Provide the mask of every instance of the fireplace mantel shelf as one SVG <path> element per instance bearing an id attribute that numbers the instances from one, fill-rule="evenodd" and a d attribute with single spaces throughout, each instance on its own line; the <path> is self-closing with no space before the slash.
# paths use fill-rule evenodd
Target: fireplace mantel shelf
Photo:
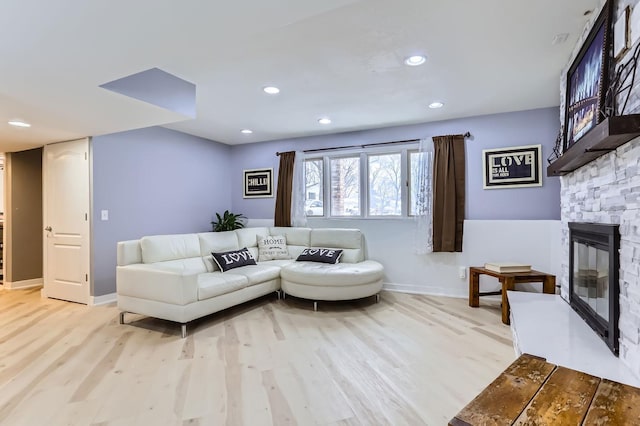
<path id="1" fill-rule="evenodd" d="M 608 117 L 591 130 L 572 146 L 555 161 L 547 167 L 547 176 L 549 177 L 565 175 L 579 168 L 626 143 L 640 135 L 640 114 L 626 115 Z"/>
<path id="2" fill-rule="evenodd" d="M 509 291 L 508 296 L 512 315 L 511 325 L 515 349 L 520 353 L 527 353 L 545 358 L 552 363 L 600 377 L 637 387 L 640 387 L 640 378 L 635 376 L 623 362 L 611 352 L 607 346 L 570 306 L 564 299 L 557 295 Z"/>

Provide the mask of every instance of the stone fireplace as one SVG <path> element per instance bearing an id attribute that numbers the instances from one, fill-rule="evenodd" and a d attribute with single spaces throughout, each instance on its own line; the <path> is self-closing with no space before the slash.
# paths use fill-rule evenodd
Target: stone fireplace
<path id="1" fill-rule="evenodd" d="M 592 223 L 583 223 L 569 222 L 570 238 L 569 255 L 569 285 L 570 305 L 605 342 L 614 354 L 618 356 L 619 348 L 619 330 L 618 326 L 619 314 L 619 236 L 618 225 L 607 225 Z"/>
<path id="2" fill-rule="evenodd" d="M 608 224 L 619 225 L 620 242 L 618 279 L 619 293 L 619 358 L 640 378 L 640 137 L 572 172 L 561 177 L 561 201 L 562 241 L 561 295 L 566 301 L 570 299 L 570 276 L 573 272 L 570 268 L 570 249 L 571 245 L 569 223 L 574 222 Z"/>
<path id="3" fill-rule="evenodd" d="M 640 138 L 636 138 L 627 143 L 568 174 L 561 177 L 561 210 L 562 234 L 561 273 L 559 279 L 561 286 L 561 295 L 568 303 L 570 298 L 569 278 L 571 273 L 570 266 L 570 239 L 569 222 L 577 222 L 619 225 L 620 244 L 619 255 L 618 283 L 619 319 L 618 325 L 619 339 L 619 357 L 627 367 L 640 377 Z M 640 114 L 640 79 L 636 79 L 628 94 L 628 104 L 623 114 Z M 617 0 L 614 7 L 614 21 L 621 15 L 626 7 L 637 8 L 640 4 L 640 0 Z M 560 90 L 561 95 L 560 122 L 564 119 L 564 95 L 566 91 L 566 68 L 561 77 Z M 640 44 L 640 37 L 635 33 L 632 42 L 632 48 L 622 57 L 617 59 L 617 64 L 628 61 L 636 47 Z M 588 34 L 594 21 L 585 27 L 584 32 L 577 42 L 569 64 L 578 53 Z M 621 93 L 617 100 L 622 104 L 627 93 Z M 601 8 L 604 0 L 597 2 Z"/>

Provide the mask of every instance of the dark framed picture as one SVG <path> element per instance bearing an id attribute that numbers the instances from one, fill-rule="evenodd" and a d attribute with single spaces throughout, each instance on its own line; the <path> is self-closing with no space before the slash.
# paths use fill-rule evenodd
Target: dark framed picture
<path id="1" fill-rule="evenodd" d="M 258 169 L 244 170 L 244 198 L 258 198 L 273 197 L 273 168 L 268 168 L 266 169 Z"/>
<path id="2" fill-rule="evenodd" d="M 506 148 L 490 149 L 483 150 L 483 159 L 484 189 L 491 189 L 525 187 L 542 186 L 541 145 L 530 145 L 528 146 L 519 146 Z"/>
<path id="3" fill-rule="evenodd" d="M 612 1 L 608 0 L 602 10 L 567 74 L 565 105 L 564 136 L 564 152 L 579 140 L 604 119 L 603 111 L 606 88 L 608 84 L 611 44 L 611 28 L 610 24 Z"/>

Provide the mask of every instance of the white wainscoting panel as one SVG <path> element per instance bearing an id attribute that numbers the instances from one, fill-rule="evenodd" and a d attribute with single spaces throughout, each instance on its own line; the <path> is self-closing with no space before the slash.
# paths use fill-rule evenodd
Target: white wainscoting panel
<path id="1" fill-rule="evenodd" d="M 550 220 L 466 220 L 464 226 L 463 253 L 444 253 L 416 254 L 414 238 L 416 226 L 412 219 L 377 219 L 373 220 L 343 219 L 308 219 L 309 226 L 321 228 L 333 227 L 361 229 L 365 237 L 369 258 L 381 262 L 385 268 L 385 288 L 399 291 L 468 298 L 468 266 L 481 266 L 488 261 L 509 261 L 530 263 L 535 269 L 556 275 L 560 268 L 560 260 L 558 256 L 560 249 L 560 221 Z M 500 288 L 496 279 L 484 276 L 480 278 L 482 291 L 492 291 Z M 522 289 L 541 292 L 541 286 L 523 284 Z M 460 267 L 465 268 L 465 278 L 460 278 Z"/>

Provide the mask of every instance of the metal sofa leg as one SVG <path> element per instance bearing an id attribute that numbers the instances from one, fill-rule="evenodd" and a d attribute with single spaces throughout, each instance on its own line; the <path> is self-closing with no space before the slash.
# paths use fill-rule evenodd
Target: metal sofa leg
<path id="1" fill-rule="evenodd" d="M 125 317 L 126 311 L 121 311 L 119 315 L 119 323 L 121 324 L 125 324 Z"/>
<path id="2" fill-rule="evenodd" d="M 286 294 L 284 290 L 280 291 L 282 292 L 282 300 L 285 300 L 286 298 Z"/>
<path id="3" fill-rule="evenodd" d="M 378 293 L 374 296 L 376 296 L 376 303 L 379 303 L 380 301 L 380 293 Z"/>
<path id="4" fill-rule="evenodd" d="M 316 301 L 312 302 L 314 303 L 314 311 L 317 311 L 318 309 L 317 310 L 318 306 L 318 302 Z"/>
<path id="5" fill-rule="evenodd" d="M 181 324 L 181 334 L 182 338 L 186 338 L 187 334 L 186 323 L 182 323 L 184 324 Z"/>
<path id="6" fill-rule="evenodd" d="M 281 294 L 281 290 L 276 290 L 277 298 L 277 300 L 280 300 L 282 298 Z"/>

